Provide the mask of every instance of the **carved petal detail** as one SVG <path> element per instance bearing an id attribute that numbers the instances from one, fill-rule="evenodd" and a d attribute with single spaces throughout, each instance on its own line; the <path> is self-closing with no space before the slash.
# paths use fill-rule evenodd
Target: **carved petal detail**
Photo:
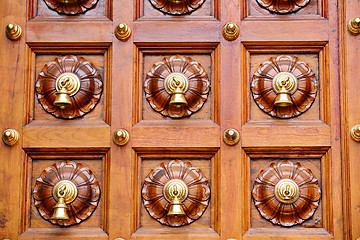
<path id="1" fill-rule="evenodd" d="M 254 73 L 251 84 L 251 89 L 254 100 L 261 110 L 271 116 L 281 118 L 290 118 L 295 117 L 303 113 L 309 109 L 316 98 L 318 87 L 318 82 L 313 71 L 308 64 L 300 61 L 297 57 L 293 57 L 286 55 L 281 55 L 276 57 L 272 57 L 267 61 L 263 62 Z M 281 72 L 287 72 L 293 74 L 297 80 L 297 89 L 290 96 L 293 105 L 286 107 L 275 106 L 275 99 L 277 96 L 272 84 L 274 77 Z"/>
<path id="2" fill-rule="evenodd" d="M 44 0 L 47 6 L 51 9 L 59 13 L 59 14 L 74 15 L 82 13 L 84 13 L 92 8 L 97 4 L 98 0 Z"/>
<path id="3" fill-rule="evenodd" d="M 160 113 L 164 116 L 167 116 L 173 118 L 179 118 L 188 116 L 200 110 L 206 100 L 207 100 L 210 88 L 210 82 L 207 74 L 201 64 L 188 57 L 185 57 L 178 55 L 163 58 L 160 62 L 155 63 L 147 74 L 144 83 L 144 89 L 146 97 L 149 103 L 154 110 Z M 184 96 L 188 104 L 179 108 L 173 105 L 169 105 L 171 95 L 166 90 L 164 86 L 164 82 L 167 76 L 172 73 L 181 73 L 185 75 L 188 80 L 189 87 Z"/>
<path id="4" fill-rule="evenodd" d="M 172 226 L 180 226 L 189 224 L 201 217 L 209 204 L 210 198 L 210 185 L 209 180 L 205 177 L 200 169 L 192 166 L 190 162 L 185 162 L 178 160 L 174 160 L 168 163 L 163 162 L 159 166 L 152 170 L 150 172 L 144 181 L 142 192 L 142 199 L 146 209 L 151 216 L 162 224 Z M 182 206 L 185 212 L 185 216 L 176 216 L 176 217 L 167 215 L 169 208 L 169 203 L 164 196 L 163 192 L 165 184 L 172 179 L 180 179 L 188 186 L 188 197 L 182 202 Z"/>
<path id="5" fill-rule="evenodd" d="M 44 110 L 56 117 L 66 119 L 71 119 L 81 117 L 93 110 L 100 99 L 102 92 L 103 85 L 101 75 L 93 64 L 82 57 L 77 57 L 72 55 L 68 55 L 61 58 L 57 58 L 46 64 L 39 74 L 35 85 L 35 89 L 37 94 L 37 98 Z M 54 105 L 54 103 L 56 96 L 56 80 L 61 74 L 67 72 L 74 73 L 80 79 L 80 89 L 76 94 L 70 97 L 72 104 L 64 109 Z"/>
<path id="6" fill-rule="evenodd" d="M 276 163 L 271 163 L 269 168 L 261 171 L 255 180 L 252 192 L 252 195 L 255 205 L 262 217 L 275 224 L 287 227 L 302 223 L 306 220 L 312 217 L 319 204 L 321 195 L 321 191 L 317 180 L 312 173 L 311 170 L 301 166 L 298 162 L 294 164 L 288 161 L 284 160 Z M 282 179 L 289 179 L 295 182 L 299 189 L 299 196 L 293 203 L 284 203 L 278 200 L 275 194 L 275 187 Z"/>
<path id="7" fill-rule="evenodd" d="M 157 9 L 162 12 L 166 14 L 173 15 L 177 15 L 188 14 L 192 12 L 201 7 L 201 5 L 206 1 L 204 0 L 150 0 L 151 4 Z"/>
<path id="8" fill-rule="evenodd" d="M 45 169 L 37 180 L 33 192 L 34 203 L 42 217 L 54 224 L 65 226 L 70 226 L 76 224 L 78 224 L 91 216 L 98 204 L 100 199 L 100 186 L 98 181 L 92 170 L 82 164 L 71 161 L 65 161 L 60 163 L 55 163 L 51 166 Z M 53 195 L 53 187 L 62 180 L 68 180 L 74 183 L 77 188 L 77 196 L 73 202 L 67 204 L 68 208 L 67 209 L 70 220 L 58 220 L 50 219 L 54 211 L 53 207 L 55 206 L 57 202 Z"/>
<path id="9" fill-rule="evenodd" d="M 266 9 L 271 12 L 275 13 L 284 14 L 288 13 L 295 12 L 302 8 L 310 2 L 310 0 L 257 0 L 258 4 Z"/>

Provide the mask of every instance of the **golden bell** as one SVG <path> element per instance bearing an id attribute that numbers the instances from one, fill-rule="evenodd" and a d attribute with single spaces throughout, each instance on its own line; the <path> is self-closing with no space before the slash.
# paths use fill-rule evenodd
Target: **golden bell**
<path id="1" fill-rule="evenodd" d="M 179 88 L 176 88 L 174 91 L 174 92 L 170 100 L 170 105 L 175 105 L 179 108 L 184 105 L 187 105 L 187 102 L 184 96 L 184 92 Z"/>
<path id="2" fill-rule="evenodd" d="M 55 106 L 59 106 L 62 110 L 63 109 L 67 106 L 73 105 L 72 104 L 69 95 L 68 91 L 63 87 L 55 94 L 57 95 L 55 100 L 54 103 Z"/>
<path id="3" fill-rule="evenodd" d="M 177 196 L 174 196 L 173 200 L 171 201 L 169 210 L 167 214 L 167 215 L 174 216 L 180 216 L 185 215 L 185 213 L 183 209 L 182 204 Z"/>
<path id="4" fill-rule="evenodd" d="M 277 96 L 275 99 L 274 105 L 280 107 L 288 107 L 293 105 L 293 101 L 292 103 L 289 92 L 286 89 L 283 85 Z"/>
<path id="5" fill-rule="evenodd" d="M 68 208 L 65 203 L 64 198 L 65 197 L 60 197 L 58 202 L 54 207 L 55 210 L 51 218 L 51 219 L 62 220 L 68 220 L 69 218 L 68 214 L 66 209 Z"/>

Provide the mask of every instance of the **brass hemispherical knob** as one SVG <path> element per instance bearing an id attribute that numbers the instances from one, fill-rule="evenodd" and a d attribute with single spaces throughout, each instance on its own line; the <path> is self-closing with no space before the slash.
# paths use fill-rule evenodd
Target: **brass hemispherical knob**
<path id="1" fill-rule="evenodd" d="M 17 143 L 19 139 L 20 135 L 18 131 L 14 129 L 7 129 L 3 132 L 2 137 L 2 139 L 5 144 L 11 146 Z"/>
<path id="2" fill-rule="evenodd" d="M 237 39 L 239 35 L 240 29 L 239 31 L 239 27 L 236 24 L 232 22 L 228 22 L 223 28 L 222 30 L 222 34 L 225 39 L 229 41 L 232 41 Z"/>
<path id="3" fill-rule="evenodd" d="M 115 29 L 114 33 L 117 39 L 122 40 L 120 41 L 125 41 L 129 39 L 131 35 L 132 31 L 130 27 L 130 26 L 125 23 L 120 23 Z"/>
<path id="4" fill-rule="evenodd" d="M 6 36 L 11 40 L 15 41 L 20 39 L 22 35 L 22 30 L 20 26 L 14 23 L 9 23 L 6 27 Z"/>
<path id="5" fill-rule="evenodd" d="M 350 131 L 350 134 L 353 140 L 357 142 L 360 142 L 360 124 L 353 126 Z"/>
<path id="6" fill-rule="evenodd" d="M 232 145 L 236 145 L 239 141 L 240 140 L 240 136 L 239 132 L 236 129 L 230 128 L 226 130 L 225 130 L 223 134 L 223 139 L 226 144 L 232 146 Z"/>
<path id="7" fill-rule="evenodd" d="M 119 129 L 115 131 L 113 136 L 113 140 L 117 145 L 121 146 L 126 145 L 129 141 L 130 138 L 129 133 L 127 130 L 123 129 Z"/>
<path id="8" fill-rule="evenodd" d="M 360 17 L 356 17 L 351 19 L 350 20 L 348 23 L 348 29 L 351 33 L 356 35 L 360 33 Z"/>

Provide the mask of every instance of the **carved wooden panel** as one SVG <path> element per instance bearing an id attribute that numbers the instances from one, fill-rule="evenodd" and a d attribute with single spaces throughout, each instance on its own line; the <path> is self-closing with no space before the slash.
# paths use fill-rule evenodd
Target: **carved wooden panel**
<path id="1" fill-rule="evenodd" d="M 150 216 L 162 224 L 172 226 L 180 226 L 189 224 L 200 218 L 205 211 L 209 204 L 210 198 L 210 185 L 209 181 L 197 167 L 193 167 L 191 163 L 178 160 L 174 160 L 168 163 L 163 162 L 149 173 L 144 182 L 142 190 L 142 197 L 144 205 Z M 181 183 L 174 188 L 179 190 L 183 187 L 185 193 L 179 197 L 182 203 L 178 203 L 184 211 L 184 215 L 170 215 L 169 213 L 172 203 L 168 196 L 171 191 L 168 191 L 168 186 L 175 185 L 177 180 Z"/>
<path id="2" fill-rule="evenodd" d="M 162 61 L 155 63 L 147 74 L 144 83 L 144 89 L 146 97 L 151 107 L 156 111 L 165 116 L 173 118 L 179 118 L 189 116 L 201 109 L 208 97 L 210 89 L 210 82 L 208 78 L 208 75 L 201 64 L 189 57 L 185 57 L 178 55 L 163 58 Z M 172 104 L 175 97 L 177 99 L 178 94 L 181 99 L 179 104 Z M 181 92 L 174 92 L 178 90 Z"/>
<path id="3" fill-rule="evenodd" d="M 189 14 L 190 13 L 196 10 L 201 7 L 201 5 L 207 0 L 149 0 L 153 6 L 153 7 L 166 14 L 175 15 Z"/>
<path id="4" fill-rule="evenodd" d="M 92 170 L 82 164 L 71 161 L 66 161 L 59 163 L 55 163 L 51 166 L 45 169 L 40 176 L 36 179 L 36 183 L 33 192 L 34 203 L 37 208 L 40 215 L 46 220 L 54 224 L 65 226 L 69 226 L 80 223 L 90 217 L 98 205 L 100 198 L 100 186 L 98 181 Z M 73 201 L 67 204 L 67 211 L 69 218 L 68 220 L 61 220 L 51 219 L 57 200 L 54 195 L 53 190 L 57 183 L 63 180 L 67 180 L 76 186 L 77 192 L 76 196 Z"/>
<path id="5" fill-rule="evenodd" d="M 267 61 L 262 62 L 252 77 L 251 87 L 252 95 L 256 103 L 261 110 L 271 116 L 281 118 L 290 118 L 298 116 L 308 110 L 311 106 L 316 98 L 318 87 L 318 82 L 313 71 L 308 64 L 302 62 L 296 57 L 285 55 L 281 55 L 276 57 L 272 57 Z M 277 105 L 279 99 L 283 94 L 288 98 L 289 102 L 286 106 L 280 105 L 282 104 Z M 284 89 L 280 89 L 283 84 Z"/>
<path id="6" fill-rule="evenodd" d="M 269 168 L 261 171 L 255 180 L 252 192 L 252 195 L 255 205 L 262 217 L 275 224 L 288 227 L 303 223 L 303 222 L 312 217 L 319 205 L 321 194 L 320 187 L 317 180 L 310 169 L 301 166 L 300 162 L 294 163 L 285 160 L 274 163 L 276 162 L 271 163 Z"/>
<path id="7" fill-rule="evenodd" d="M 82 13 L 84 13 L 90 9 L 95 7 L 98 1 L 99 0 L 44 0 L 47 6 L 51 9 L 59 13 L 59 14 L 74 15 Z"/>
<path id="8" fill-rule="evenodd" d="M 86 60 L 82 57 L 77 57 L 72 55 L 68 55 L 61 58 L 57 58 L 52 61 L 47 63 L 39 74 L 35 84 L 35 88 L 38 100 L 44 110 L 56 117 L 66 119 L 71 119 L 81 117 L 93 110 L 100 99 L 102 93 L 103 85 L 101 76 L 94 64 Z M 53 105 L 59 91 L 59 80 L 66 73 L 71 73 L 73 77 L 78 79 L 79 85 L 76 92 L 73 85 L 68 86 L 65 82 L 64 87 L 71 93 L 70 96 L 71 105 L 67 106 L 63 109 L 59 106 Z"/>
<path id="9" fill-rule="evenodd" d="M 283 14 L 295 12 L 307 5 L 310 1 L 311 0 L 256 0 L 260 6 L 261 6 L 271 12 Z"/>

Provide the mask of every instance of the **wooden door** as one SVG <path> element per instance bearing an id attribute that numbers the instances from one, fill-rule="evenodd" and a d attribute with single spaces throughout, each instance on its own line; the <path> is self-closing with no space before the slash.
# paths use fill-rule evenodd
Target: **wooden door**
<path id="1" fill-rule="evenodd" d="M 5 0 L 0 3 L 2 28 L 12 21 L 22 27 L 23 35 L 19 41 L 10 41 L 4 33 L 1 38 L 2 54 L 1 65 L 1 130 L 16 129 L 20 135 L 19 142 L 10 147 L 2 143 L 0 153 L 1 161 L 0 184 L 0 238 L 5 239 L 112 239 L 223 239 L 355 239 L 357 233 L 354 229 L 352 238 L 348 234 L 351 225 L 356 230 L 356 214 L 351 215 L 353 223 L 346 220 L 350 213 L 348 193 L 343 187 L 359 178 L 353 170 L 348 178 L 344 177 L 351 170 L 343 164 L 347 155 L 341 154 L 342 141 L 341 124 L 346 123 L 347 112 L 340 113 L 339 44 L 338 16 L 346 7 L 333 0 L 310 0 L 278 1 L 244 0 L 233 1 L 221 0 L 191 1 L 182 1 L 162 7 L 162 1 L 136 0 L 132 1 L 120 0 L 79 1 L 80 5 L 57 0 L 39 0 L 15 1 Z M 64 227 L 67 222 L 44 219 L 44 207 L 50 211 L 56 202 L 51 196 L 48 207 L 39 196 L 38 185 L 44 178 L 43 171 L 50 167 L 62 169 L 67 164 L 81 168 L 92 177 L 84 178 L 85 186 L 91 178 L 90 197 L 78 219 L 79 223 Z M 162 171 L 172 163 L 185 168 L 203 179 L 192 211 L 184 204 L 186 219 L 177 226 L 166 217 L 170 207 L 163 209 L 164 215 L 158 216 L 162 209 L 146 198 L 152 170 Z M 58 71 L 68 61 L 84 65 L 90 81 L 80 86 L 82 92 L 91 93 L 78 102 L 71 96 L 72 105 L 62 110 L 57 107 L 52 111 L 57 89 L 50 98 L 43 97 L 40 81 L 45 75 L 56 80 L 59 75 L 70 70 Z M 167 74 L 180 71 L 188 78 L 190 93 L 177 95 L 186 99 L 188 106 L 158 106 L 175 95 L 165 92 L 158 73 Z M 273 106 L 280 94 L 263 80 L 272 82 L 279 72 L 289 72 L 288 81 L 294 76 L 296 87 L 280 96 L 291 101 L 291 107 Z M 279 178 L 275 172 L 281 172 L 284 179 L 291 179 L 298 187 L 298 196 L 274 195 Z M 132 30 L 131 38 L 121 41 L 115 37 L 114 32 L 119 23 L 126 23 Z M 239 27 L 239 37 L 230 41 L 223 37 L 223 28 L 230 21 Z M 130 141 L 122 147 L 114 143 L 113 136 L 118 128 L 129 131 Z M 230 128 L 238 130 L 240 141 L 234 145 L 225 144 L 223 133 Z M 350 162 L 356 165 L 356 150 L 349 150 Z M 267 210 L 266 193 L 273 200 L 271 205 L 276 211 Z M 357 200 L 356 190 L 351 190 L 354 205 Z M 181 11 L 192 11 L 183 16 Z M 292 182 L 284 184 L 290 187 Z"/>

